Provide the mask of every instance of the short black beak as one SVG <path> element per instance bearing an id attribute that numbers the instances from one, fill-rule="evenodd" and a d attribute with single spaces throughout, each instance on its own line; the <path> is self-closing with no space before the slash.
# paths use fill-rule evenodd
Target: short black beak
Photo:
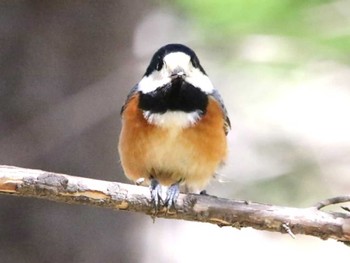
<path id="1" fill-rule="evenodd" d="M 172 72 L 170 76 L 173 79 L 178 78 L 182 78 L 186 76 L 185 71 L 180 67 L 176 67 Z"/>

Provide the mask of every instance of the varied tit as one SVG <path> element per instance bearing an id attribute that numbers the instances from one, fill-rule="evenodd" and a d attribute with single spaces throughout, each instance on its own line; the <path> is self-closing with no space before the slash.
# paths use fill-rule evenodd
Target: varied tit
<path id="1" fill-rule="evenodd" d="M 153 203 L 157 209 L 161 201 L 161 186 L 169 186 L 164 204 L 167 208 L 174 206 L 180 191 L 180 185 L 184 185 L 190 192 L 198 192 L 206 186 L 215 173 L 218 167 L 222 165 L 226 158 L 228 150 L 226 136 L 230 128 L 230 122 L 222 99 L 205 72 L 193 50 L 181 44 L 169 44 L 162 47 L 154 54 L 148 67 L 142 79 L 130 92 L 121 110 L 122 120 L 122 128 L 119 141 L 119 152 L 122 166 L 127 177 L 136 182 L 143 178 L 149 184 Z"/>

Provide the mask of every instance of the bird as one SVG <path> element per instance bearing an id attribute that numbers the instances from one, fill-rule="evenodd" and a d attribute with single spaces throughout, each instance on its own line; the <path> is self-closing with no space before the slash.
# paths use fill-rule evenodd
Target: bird
<path id="1" fill-rule="evenodd" d="M 141 80 L 131 89 L 121 110 L 122 127 L 120 133 L 118 147 L 121 165 L 127 178 L 135 182 L 144 181 L 150 187 L 151 201 L 156 209 L 163 204 L 168 209 L 175 207 L 181 188 L 190 193 L 200 193 L 214 176 L 218 168 L 225 163 L 228 153 L 227 135 L 231 127 L 230 120 L 222 98 L 218 91 L 214 86 L 203 68 L 195 52 L 190 48 L 182 44 L 167 44 L 155 52 Z M 162 199 L 162 190 L 163 186 L 168 188 L 165 199 Z"/>

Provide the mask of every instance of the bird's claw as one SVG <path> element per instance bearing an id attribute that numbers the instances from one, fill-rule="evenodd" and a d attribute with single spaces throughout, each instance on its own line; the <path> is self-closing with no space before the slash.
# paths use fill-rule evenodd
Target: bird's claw
<path id="1" fill-rule="evenodd" d="M 164 202 L 164 204 L 166 208 L 166 212 L 168 212 L 170 209 L 175 208 L 176 202 L 180 193 L 180 190 L 179 183 L 174 183 L 176 184 L 173 184 L 168 188 L 166 198 Z"/>
<path id="2" fill-rule="evenodd" d="M 206 190 L 202 190 L 202 192 L 201 190 L 199 194 L 202 195 L 208 196 L 209 195 Z"/>
<path id="3" fill-rule="evenodd" d="M 150 187 L 151 199 L 151 203 L 153 204 L 154 208 L 154 213 L 156 216 L 157 212 L 158 214 L 159 208 L 163 202 L 162 203 L 161 192 L 161 186 L 157 180 L 153 179 L 151 179 Z"/>
<path id="4" fill-rule="evenodd" d="M 172 184 L 168 189 L 166 194 L 166 198 L 164 202 L 162 199 L 162 191 L 161 186 L 157 180 L 155 179 L 151 179 L 150 185 L 151 201 L 154 207 L 154 213 L 152 217 L 154 219 L 156 215 L 157 215 L 163 205 L 165 208 L 165 213 L 167 214 L 171 209 L 175 209 L 176 202 L 178 197 L 180 193 L 180 188 L 179 183 Z"/>

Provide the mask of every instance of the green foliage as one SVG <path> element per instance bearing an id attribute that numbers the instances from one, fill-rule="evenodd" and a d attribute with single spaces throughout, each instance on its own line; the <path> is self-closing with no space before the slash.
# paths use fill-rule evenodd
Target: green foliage
<path id="1" fill-rule="evenodd" d="M 282 33 L 298 33 L 306 31 L 305 22 L 303 19 L 303 12 L 311 6 L 328 1 L 316 0 L 311 1 L 295 0 L 218 0 L 195 0 L 191 1 L 183 0 L 177 0 L 177 2 L 203 25 L 210 29 L 219 30 L 223 33 L 247 33 L 251 32 Z"/>
<path id="2" fill-rule="evenodd" d="M 350 36 L 345 32 L 338 34 L 333 34 L 333 28 L 342 25 L 346 28 L 346 24 L 350 22 L 338 12 L 333 0 L 310 0 L 306 1 L 302 0 L 195 0 L 191 1 L 185 0 L 176 0 L 177 5 L 191 18 L 195 20 L 202 31 L 203 35 L 207 40 L 222 43 L 223 39 L 230 39 L 246 35 L 255 34 L 280 35 L 290 37 L 297 37 L 316 47 L 320 54 L 333 55 L 338 59 L 342 60 L 345 58 L 340 55 L 350 51 Z M 333 26 L 335 17 L 338 24 Z"/>

